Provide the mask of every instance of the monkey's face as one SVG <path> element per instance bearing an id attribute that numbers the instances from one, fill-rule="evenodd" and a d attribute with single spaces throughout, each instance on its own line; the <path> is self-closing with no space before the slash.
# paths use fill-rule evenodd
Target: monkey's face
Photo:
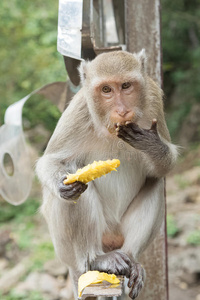
<path id="1" fill-rule="evenodd" d="M 100 117 L 102 122 L 108 129 L 112 133 L 115 129 L 115 124 L 119 123 L 123 124 L 127 121 L 137 122 L 139 116 L 140 106 L 141 99 L 140 98 L 141 90 L 139 82 L 135 81 L 120 81 L 116 80 L 114 81 L 107 81 L 102 83 L 95 87 L 94 95 L 94 99 L 95 105 L 98 110 L 99 117 Z"/>
<path id="2" fill-rule="evenodd" d="M 108 128 L 109 132 L 114 132 L 116 123 L 124 123 L 127 121 L 131 121 L 137 123 L 138 119 L 142 117 L 144 109 L 146 96 L 148 93 L 145 88 L 146 77 L 145 64 L 145 55 L 144 51 L 137 54 L 133 54 L 123 51 L 117 51 L 98 55 L 92 62 L 83 62 L 80 66 L 79 70 L 89 109 L 94 122 L 100 126 Z"/>

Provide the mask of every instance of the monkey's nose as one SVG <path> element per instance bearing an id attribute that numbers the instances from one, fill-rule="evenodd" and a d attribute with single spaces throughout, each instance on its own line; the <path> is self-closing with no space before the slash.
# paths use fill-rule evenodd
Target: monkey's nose
<path id="1" fill-rule="evenodd" d="M 118 115 L 122 117 L 123 117 L 129 113 L 130 111 L 125 110 L 121 109 L 123 110 L 117 110 Z"/>
<path id="2" fill-rule="evenodd" d="M 118 110 L 117 112 L 119 116 L 125 120 L 131 120 L 132 119 L 134 114 L 133 111 L 129 110 Z"/>

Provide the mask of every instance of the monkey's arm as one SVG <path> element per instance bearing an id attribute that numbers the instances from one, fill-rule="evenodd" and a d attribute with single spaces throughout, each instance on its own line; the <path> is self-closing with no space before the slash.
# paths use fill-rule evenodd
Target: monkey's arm
<path id="1" fill-rule="evenodd" d="M 38 177 L 42 183 L 43 187 L 45 187 L 50 190 L 53 195 L 59 198 L 62 198 L 68 200 L 74 200 L 78 198 L 86 189 L 87 185 L 83 183 L 78 181 L 71 184 L 66 185 L 62 182 L 67 178 L 66 174 L 75 172 L 80 166 L 75 160 L 70 161 L 70 159 L 63 161 L 59 158 L 64 154 L 60 153 L 55 154 L 47 154 L 40 158 L 37 163 L 36 170 Z"/>
<path id="2" fill-rule="evenodd" d="M 72 200 L 77 198 L 87 187 L 85 184 L 78 182 L 68 185 L 64 185 L 63 181 L 66 177 L 66 173 L 75 173 L 80 168 L 84 166 L 84 161 L 82 153 L 84 153 L 84 148 L 83 144 L 85 140 L 90 133 L 89 126 L 90 128 L 90 122 L 86 122 L 88 118 L 88 111 L 86 103 L 81 91 L 78 92 L 62 115 L 50 140 L 43 156 L 38 161 L 36 167 L 36 171 L 39 178 L 43 185 L 44 186 L 51 191 L 51 193 L 57 197 Z M 79 126 L 80 123 L 86 126 Z"/>
<path id="3" fill-rule="evenodd" d="M 124 236 L 125 240 L 122 249 L 123 251 L 132 257 L 137 260 L 138 256 L 143 252 L 156 235 L 160 228 L 164 218 L 165 205 L 164 194 L 164 179 L 147 178 L 145 184 L 139 193 L 136 197 L 132 202 L 128 209 L 125 213 L 122 219 L 122 232 Z"/>
<path id="4" fill-rule="evenodd" d="M 155 177 L 159 178 L 165 176 L 173 167 L 177 157 L 177 153 L 176 146 L 172 144 L 160 136 L 157 130 L 157 120 L 154 119 L 152 122 L 152 125 L 150 129 L 141 129 L 138 125 L 134 123 L 128 122 L 124 125 L 120 125 L 116 128 L 117 136 L 123 140 L 136 149 L 142 151 L 143 154 L 145 154 L 145 160 L 147 161 L 148 165 L 149 176 Z"/>

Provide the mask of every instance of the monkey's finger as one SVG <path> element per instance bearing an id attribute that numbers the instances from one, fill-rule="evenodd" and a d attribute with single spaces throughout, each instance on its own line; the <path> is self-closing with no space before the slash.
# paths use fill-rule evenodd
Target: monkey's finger
<path id="1" fill-rule="evenodd" d="M 67 175 L 63 175 L 60 179 L 60 182 L 63 182 L 67 177 Z"/>
<path id="2" fill-rule="evenodd" d="M 128 121 L 125 123 L 124 129 L 129 128 L 133 131 L 137 133 L 142 133 L 142 128 L 141 128 L 135 123 Z"/>
<path id="3" fill-rule="evenodd" d="M 133 124 L 133 122 L 129 121 L 124 122 L 126 123 L 118 123 L 120 122 L 116 123 L 115 124 L 114 126 L 116 131 L 119 131 L 119 129 L 124 127 L 127 126 L 125 127 L 129 126 L 127 125 L 132 126 L 128 124 Z"/>
<path id="4" fill-rule="evenodd" d="M 142 268 L 141 264 L 138 263 L 134 265 L 131 270 L 131 275 L 128 283 L 128 287 L 131 288 L 132 286 L 136 286 L 136 283 L 140 282 L 144 282 L 145 280 L 145 271 L 143 267 Z"/>
<path id="5" fill-rule="evenodd" d="M 66 184 L 65 184 L 62 180 L 61 185 L 64 185 L 62 186 L 67 188 L 65 189 L 70 189 L 76 187 L 74 188 L 81 186 L 85 186 L 86 184 L 80 181 L 76 181 L 72 183 Z"/>
<path id="6" fill-rule="evenodd" d="M 124 276 L 129 277 L 130 275 L 130 271 L 131 269 L 129 263 L 124 261 L 121 257 L 116 257 L 117 267 L 118 275 L 126 275 Z"/>
<path id="7" fill-rule="evenodd" d="M 65 199 L 68 200 L 74 200 L 79 198 L 83 191 L 79 192 L 81 191 L 72 190 L 70 191 L 60 191 L 60 196 Z"/>
<path id="8" fill-rule="evenodd" d="M 144 286 L 144 282 L 142 281 L 138 281 L 138 282 L 136 281 L 134 285 L 129 294 L 129 297 L 132 299 L 136 299 L 143 287 Z"/>
<path id="9" fill-rule="evenodd" d="M 78 193 L 82 193 L 87 189 L 88 185 L 81 182 L 76 182 L 75 186 L 74 184 L 73 187 L 73 191 Z"/>
<path id="10" fill-rule="evenodd" d="M 142 129 L 137 125 L 133 123 L 128 124 L 127 126 L 123 126 L 119 127 L 119 128 L 118 132 L 124 134 L 124 135 L 126 134 L 132 137 L 135 137 L 136 135 L 139 136 L 137 135 L 142 135 L 144 134 L 144 130 Z"/>
<path id="11" fill-rule="evenodd" d="M 84 184 L 81 182 L 76 182 L 75 184 L 63 185 L 65 184 L 60 184 L 59 188 L 60 196 L 65 199 L 76 199 L 87 189 L 88 185 Z"/>
<path id="12" fill-rule="evenodd" d="M 66 200 L 73 200 L 73 196 L 74 196 L 72 192 L 70 191 L 60 191 L 60 197 Z"/>
<path id="13" fill-rule="evenodd" d="M 129 294 L 130 298 L 135 299 L 138 295 L 142 289 L 144 285 L 144 279 L 142 275 L 140 274 L 142 273 L 140 273 L 135 282 Z"/>
<path id="14" fill-rule="evenodd" d="M 130 268 L 128 264 L 124 263 L 120 263 L 117 265 L 118 273 L 119 275 L 123 275 L 127 277 L 128 279 L 130 275 Z"/>
<path id="15" fill-rule="evenodd" d="M 120 250 L 118 251 L 117 249 L 116 254 L 118 255 L 122 258 L 124 262 L 128 264 L 129 267 L 133 266 L 132 265 L 132 261 L 127 254 L 123 252 Z"/>
<path id="16" fill-rule="evenodd" d="M 125 126 L 128 126 L 129 124 L 134 123 L 130 121 L 126 121 L 125 124 Z"/>
<path id="17" fill-rule="evenodd" d="M 135 281 L 138 276 L 138 271 L 136 265 L 136 264 L 131 268 L 131 272 L 128 284 L 128 287 L 131 288 L 134 284 Z"/>
<path id="18" fill-rule="evenodd" d="M 73 189 L 74 187 L 74 185 L 72 184 L 68 184 L 66 185 L 62 182 L 60 182 L 59 187 L 60 190 L 65 191 L 69 191 Z"/>
<path id="19" fill-rule="evenodd" d="M 130 269 L 128 265 L 121 259 L 121 261 L 118 261 L 116 258 L 116 260 L 109 264 L 107 268 L 100 268 L 101 271 L 106 272 L 110 274 L 123 275 L 128 277 L 129 273 L 130 273 Z M 99 271 L 99 268 L 98 269 Z"/>
<path id="20" fill-rule="evenodd" d="M 130 134 L 118 132 L 117 135 L 117 137 L 121 139 L 126 142 L 126 143 L 131 144 L 135 141 L 135 137 L 133 136 L 128 135 Z"/>
<path id="21" fill-rule="evenodd" d="M 153 119 L 152 122 L 152 124 L 150 130 L 152 130 L 156 132 L 157 132 L 157 119 Z"/>
<path id="22" fill-rule="evenodd" d="M 125 123 L 125 127 L 131 128 L 136 131 L 138 131 L 138 132 L 142 130 L 137 124 L 133 122 L 128 121 Z"/>
<path id="23" fill-rule="evenodd" d="M 87 186 L 88 185 L 80 181 L 74 181 L 76 182 L 70 184 L 75 187 L 83 186 Z"/>
<path id="24" fill-rule="evenodd" d="M 85 185 L 80 184 L 78 185 L 77 185 L 73 187 L 73 191 L 77 193 L 82 193 L 87 189 L 88 185 L 84 184 Z"/>

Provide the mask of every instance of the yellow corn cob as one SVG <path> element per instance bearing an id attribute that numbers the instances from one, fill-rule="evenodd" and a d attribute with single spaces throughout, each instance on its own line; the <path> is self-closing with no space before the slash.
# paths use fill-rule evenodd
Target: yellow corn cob
<path id="1" fill-rule="evenodd" d="M 112 159 L 114 160 L 100 161 L 97 162 L 95 160 L 93 163 L 86 166 L 81 169 L 78 169 L 76 173 L 74 174 L 69 174 L 67 175 L 67 179 L 64 180 L 64 184 L 68 184 L 72 183 L 76 181 L 80 181 L 84 183 L 88 183 L 88 182 L 93 180 L 114 170 L 116 171 L 116 168 L 120 165 L 120 161 L 117 159 Z"/>
<path id="2" fill-rule="evenodd" d="M 82 292 L 84 288 L 91 284 L 102 283 L 100 282 L 106 281 L 112 284 L 119 284 L 120 282 L 118 278 L 117 278 L 115 274 L 108 274 L 103 272 L 95 271 L 88 271 L 80 276 L 78 282 L 78 297 L 81 297 Z"/>

